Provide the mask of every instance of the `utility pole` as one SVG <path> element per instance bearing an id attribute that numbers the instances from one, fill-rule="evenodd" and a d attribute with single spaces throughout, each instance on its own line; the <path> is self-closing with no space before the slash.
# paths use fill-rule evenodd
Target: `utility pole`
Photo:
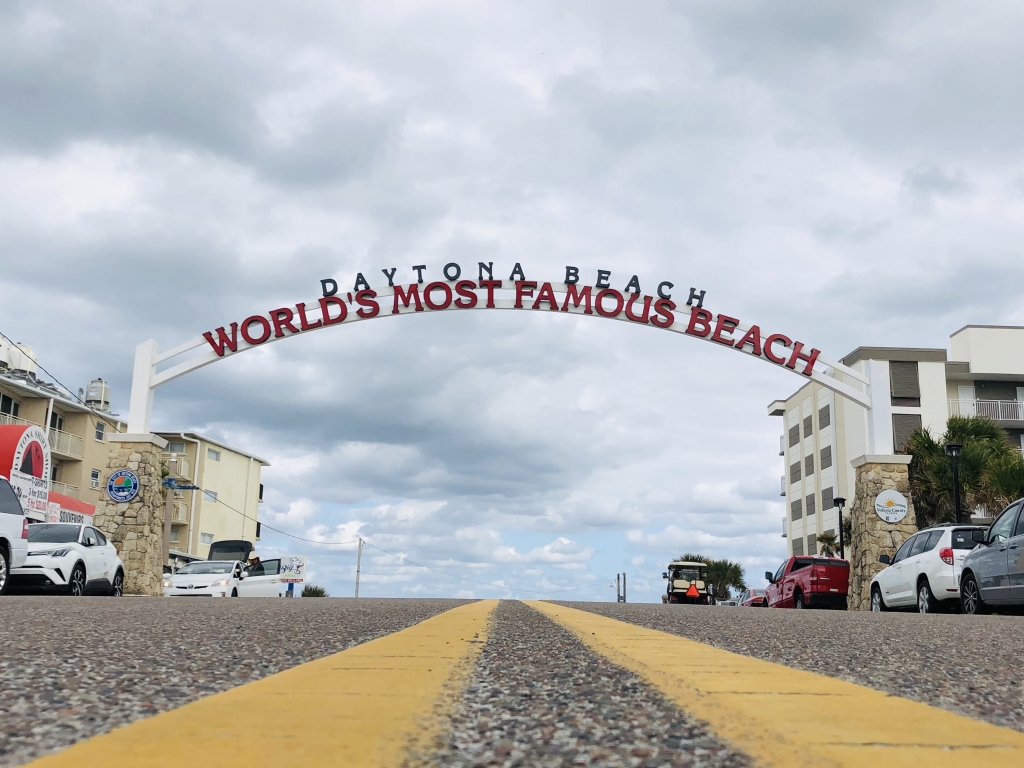
<path id="1" fill-rule="evenodd" d="M 355 598 L 359 598 L 359 588 L 361 565 L 361 555 L 363 548 L 363 539 L 360 537 L 358 541 L 357 562 L 355 585 Z"/>
<path id="2" fill-rule="evenodd" d="M 169 556 L 171 529 L 171 521 L 173 510 L 173 506 L 174 488 L 173 484 L 167 484 L 165 488 L 165 502 L 163 526 L 163 560 L 161 564 L 161 580 L 163 577 L 163 570 L 167 565 L 169 560 Z"/>
<path id="3" fill-rule="evenodd" d="M 626 573 L 616 573 L 617 602 L 626 603 Z"/>

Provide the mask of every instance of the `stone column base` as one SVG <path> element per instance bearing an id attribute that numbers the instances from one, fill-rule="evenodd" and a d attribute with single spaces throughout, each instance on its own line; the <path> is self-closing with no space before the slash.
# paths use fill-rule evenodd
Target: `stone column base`
<path id="1" fill-rule="evenodd" d="M 116 502 L 104 496 L 97 505 L 93 524 L 110 539 L 117 549 L 125 567 L 124 590 L 126 594 L 158 596 L 162 594 L 163 562 L 163 523 L 165 495 L 162 487 L 163 467 L 162 451 L 167 447 L 167 441 L 155 435 L 115 434 L 108 435 L 110 446 L 107 468 L 103 476 L 103 489 L 112 473 L 122 469 L 130 469 L 138 475 L 140 483 L 139 493 L 132 501 L 125 503 Z"/>
<path id="2" fill-rule="evenodd" d="M 912 457 L 895 455 L 864 455 L 851 462 L 856 471 L 855 496 L 850 512 L 852 528 L 852 536 L 848 546 L 850 567 L 849 610 L 870 610 L 870 583 L 874 576 L 887 566 L 877 561 L 880 554 L 893 555 L 896 549 L 911 535 L 917 531 L 916 517 L 910 496 L 908 466 Z M 885 490 L 896 490 L 908 499 L 907 515 L 899 523 L 887 523 L 875 512 L 875 498 Z"/>

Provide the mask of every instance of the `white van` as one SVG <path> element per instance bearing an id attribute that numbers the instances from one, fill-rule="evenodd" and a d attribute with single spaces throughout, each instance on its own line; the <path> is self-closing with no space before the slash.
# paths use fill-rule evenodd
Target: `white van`
<path id="1" fill-rule="evenodd" d="M 23 565 L 27 556 L 28 522 L 24 514 L 17 495 L 6 478 L 0 477 L 0 594 L 6 593 L 10 582 L 10 571 Z"/>

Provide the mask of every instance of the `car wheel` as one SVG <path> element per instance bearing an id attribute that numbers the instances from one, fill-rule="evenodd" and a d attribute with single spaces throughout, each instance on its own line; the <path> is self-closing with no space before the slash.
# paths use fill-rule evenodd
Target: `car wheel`
<path id="1" fill-rule="evenodd" d="M 236 588 L 232 590 L 231 597 L 235 597 L 237 598 L 239 596 L 237 588 Z"/>
<path id="2" fill-rule="evenodd" d="M 986 609 L 980 593 L 980 589 L 974 574 L 968 573 L 963 578 L 961 584 L 961 603 L 962 613 L 972 615 L 978 615 L 986 613 Z"/>
<path id="3" fill-rule="evenodd" d="M 10 563 L 6 549 L 2 546 L 0 546 L 0 594 L 4 594 L 6 591 L 8 586 L 9 580 Z"/>
<path id="4" fill-rule="evenodd" d="M 919 613 L 932 613 L 936 612 L 938 605 L 936 600 L 931 592 L 930 587 L 926 579 L 922 579 L 918 587 L 918 593 L 917 604 Z"/>
<path id="5" fill-rule="evenodd" d="M 767 599 L 764 599 L 761 604 L 761 608 L 762 607 L 766 608 L 769 607 L 769 604 Z"/>
<path id="6" fill-rule="evenodd" d="M 83 596 L 85 591 L 86 581 L 86 573 L 83 565 L 79 562 L 73 569 L 67 584 L 66 589 L 67 594 L 74 596 Z"/>
<path id="7" fill-rule="evenodd" d="M 797 593 L 794 598 L 794 609 L 804 609 L 805 607 L 804 599 L 801 593 Z"/>
<path id="8" fill-rule="evenodd" d="M 122 570 L 118 570 L 115 574 L 112 584 L 110 596 L 119 597 L 123 597 L 123 583 L 124 579 Z"/>
<path id="9" fill-rule="evenodd" d="M 870 608 L 872 612 L 883 612 L 887 610 L 885 605 L 879 588 L 876 586 L 871 589 L 871 597 Z"/>

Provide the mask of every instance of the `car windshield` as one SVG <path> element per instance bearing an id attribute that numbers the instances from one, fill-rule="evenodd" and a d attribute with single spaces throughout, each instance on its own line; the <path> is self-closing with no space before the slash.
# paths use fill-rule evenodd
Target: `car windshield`
<path id="1" fill-rule="evenodd" d="M 766 590 L 762 589 L 752 589 L 751 592 L 753 596 L 764 596 Z"/>
<path id="2" fill-rule="evenodd" d="M 682 579 L 690 581 L 701 580 L 701 576 L 699 571 L 691 569 L 675 569 L 672 571 L 673 579 Z"/>
<path id="3" fill-rule="evenodd" d="M 234 562 L 229 562 L 222 561 L 218 562 L 198 562 L 189 564 L 179 569 L 176 573 L 182 575 L 205 574 L 227 574 L 231 573 L 234 567 Z"/>
<path id="4" fill-rule="evenodd" d="M 33 524 L 28 526 L 29 531 L 28 542 L 33 543 L 76 543 L 79 537 L 80 526 L 68 524 Z"/>

